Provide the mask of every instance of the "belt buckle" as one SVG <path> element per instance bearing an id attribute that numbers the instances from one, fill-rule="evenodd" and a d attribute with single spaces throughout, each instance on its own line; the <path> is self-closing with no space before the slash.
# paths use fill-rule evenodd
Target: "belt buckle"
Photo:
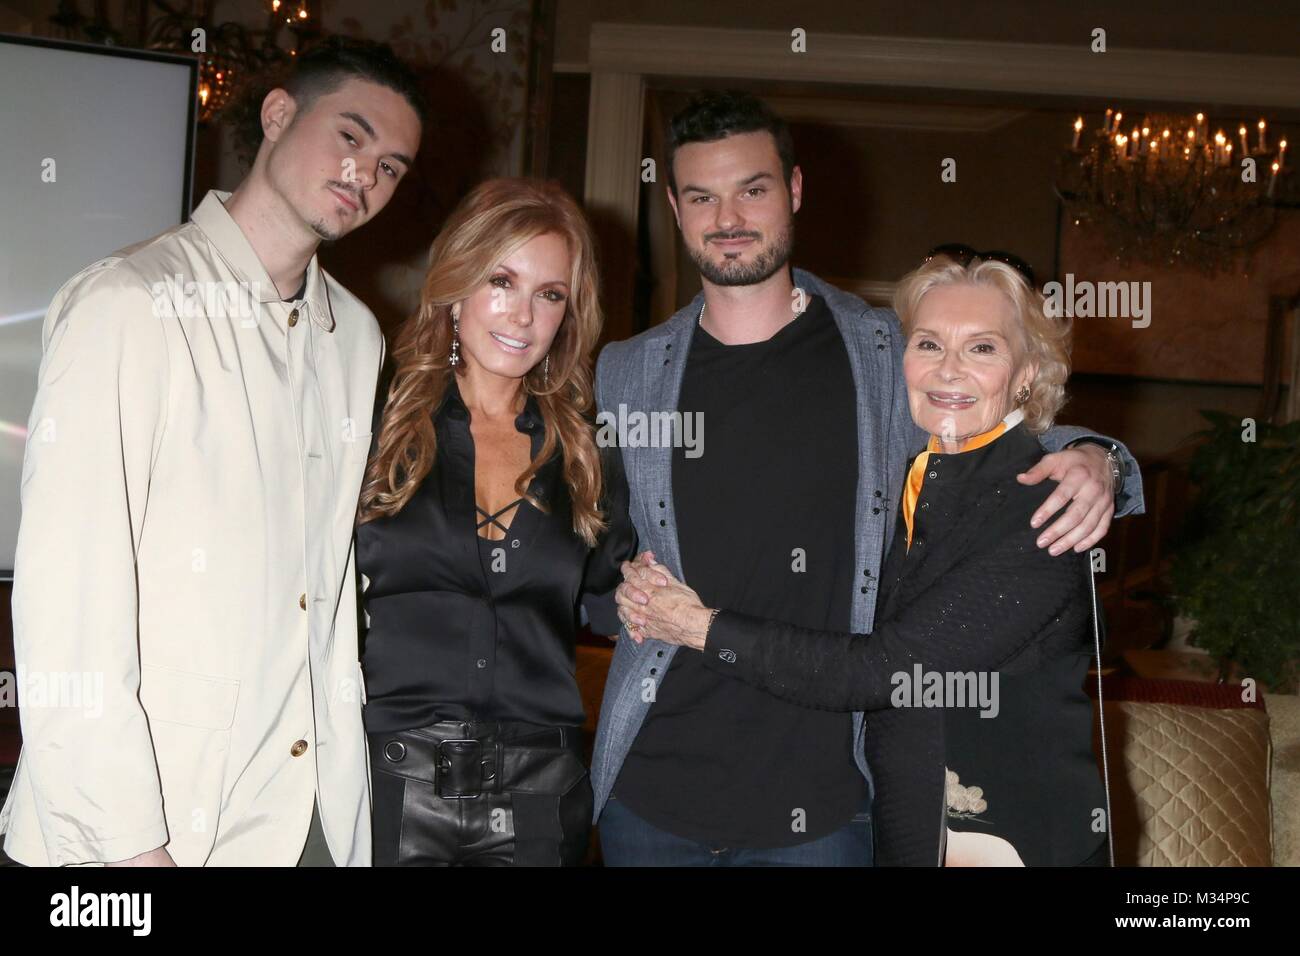
<path id="1" fill-rule="evenodd" d="M 474 799 L 482 794 L 483 770 L 482 743 L 478 739 L 444 739 L 437 746 L 436 792 L 439 797 L 445 799 Z"/>

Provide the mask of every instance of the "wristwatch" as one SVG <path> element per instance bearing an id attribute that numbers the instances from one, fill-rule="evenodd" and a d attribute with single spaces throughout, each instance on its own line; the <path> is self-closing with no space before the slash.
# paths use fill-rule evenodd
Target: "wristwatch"
<path id="1" fill-rule="evenodd" d="M 1104 441 L 1098 438 L 1090 436 L 1085 436 L 1070 442 L 1068 447 L 1073 447 L 1084 442 L 1097 445 L 1105 450 L 1105 457 L 1110 468 L 1114 484 L 1114 492 L 1118 501 L 1123 491 L 1123 485 L 1128 473 L 1126 464 L 1120 453 L 1120 448 L 1116 443 Z"/>

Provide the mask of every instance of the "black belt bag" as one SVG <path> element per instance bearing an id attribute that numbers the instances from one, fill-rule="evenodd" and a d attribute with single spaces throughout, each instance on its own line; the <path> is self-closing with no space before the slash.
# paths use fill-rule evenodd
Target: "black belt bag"
<path id="1" fill-rule="evenodd" d="M 582 762 L 583 741 L 581 727 L 540 727 L 531 724 L 446 721 L 413 730 L 368 733 L 372 767 L 433 786 L 436 796 L 450 800 L 474 799 L 488 793 L 565 794 L 588 772 Z M 575 759 L 556 759 L 567 750 Z"/>

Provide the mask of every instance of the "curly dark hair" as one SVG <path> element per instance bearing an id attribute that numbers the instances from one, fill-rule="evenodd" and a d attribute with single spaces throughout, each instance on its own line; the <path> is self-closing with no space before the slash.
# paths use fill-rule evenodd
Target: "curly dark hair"
<path id="1" fill-rule="evenodd" d="M 415 72 L 398 58 L 389 45 L 337 35 L 332 35 L 290 61 L 267 66 L 248 81 L 237 97 L 222 112 L 222 120 L 231 127 L 237 154 L 244 165 L 250 167 L 263 138 L 260 115 L 262 102 L 271 90 L 281 88 L 287 90 L 301 109 L 306 109 L 317 97 L 332 92 L 350 78 L 358 78 L 384 86 L 402 95 L 417 113 L 422 125 L 427 123 L 428 107 L 421 83 Z"/>
<path id="2" fill-rule="evenodd" d="M 670 119 L 666 141 L 667 181 L 673 195 L 678 194 L 673 168 L 673 158 L 678 148 L 689 143 L 717 141 L 731 135 L 765 130 L 773 136 L 788 186 L 795 163 L 793 141 L 786 123 L 763 101 L 750 93 L 734 90 L 710 90 L 696 93 L 681 110 Z"/>

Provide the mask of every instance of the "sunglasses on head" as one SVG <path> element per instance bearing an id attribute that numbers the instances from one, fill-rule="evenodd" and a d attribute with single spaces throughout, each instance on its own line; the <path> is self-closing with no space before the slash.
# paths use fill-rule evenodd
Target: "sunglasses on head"
<path id="1" fill-rule="evenodd" d="M 947 243 L 936 246 L 927 253 L 923 261 L 928 262 L 937 256 L 945 256 L 952 259 L 965 268 L 975 259 L 1000 262 L 1013 268 L 1025 278 L 1031 288 L 1037 289 L 1038 287 L 1033 269 L 1026 261 L 1013 254 L 997 250 L 979 251 L 968 245 L 957 243 Z"/>

